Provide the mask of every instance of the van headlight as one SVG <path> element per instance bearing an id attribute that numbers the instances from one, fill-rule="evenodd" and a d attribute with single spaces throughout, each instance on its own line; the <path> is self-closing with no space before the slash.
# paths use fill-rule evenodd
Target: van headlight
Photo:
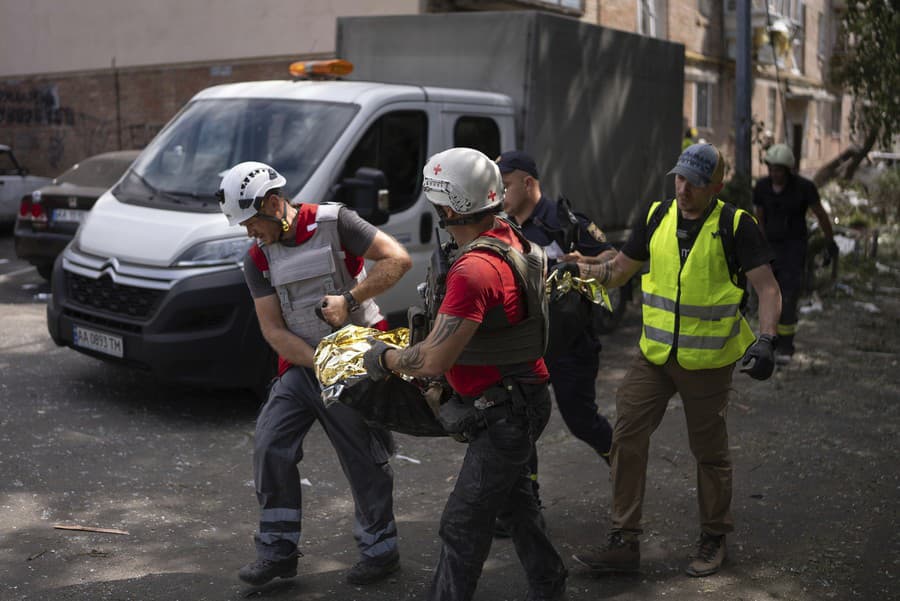
<path id="1" fill-rule="evenodd" d="M 173 263 L 173 267 L 193 267 L 240 263 L 253 241 L 246 238 L 231 238 L 233 239 L 218 240 L 203 242 L 192 247 L 185 252 Z"/>

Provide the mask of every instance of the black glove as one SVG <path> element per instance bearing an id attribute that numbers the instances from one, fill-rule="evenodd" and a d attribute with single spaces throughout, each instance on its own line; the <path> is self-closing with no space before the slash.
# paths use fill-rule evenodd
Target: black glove
<path id="1" fill-rule="evenodd" d="M 580 277 L 580 270 L 578 264 L 573 262 L 558 262 L 551 268 L 551 272 L 557 272 L 557 277 L 561 277 L 566 272 L 570 273 L 572 277 Z"/>
<path id="2" fill-rule="evenodd" d="M 366 351 L 363 357 L 363 365 L 367 372 L 369 378 L 374 381 L 379 381 L 387 378 L 392 372 L 385 367 L 383 361 L 385 352 L 391 348 L 393 348 L 382 341 L 371 338 L 368 340 L 371 344 L 370 349 Z"/>
<path id="3" fill-rule="evenodd" d="M 744 366 L 740 371 L 747 374 L 754 379 L 765 380 L 769 378 L 773 373 L 775 364 L 774 357 L 774 347 L 775 337 L 767 334 L 761 334 L 757 340 L 747 351 L 742 361 L 742 366 Z"/>

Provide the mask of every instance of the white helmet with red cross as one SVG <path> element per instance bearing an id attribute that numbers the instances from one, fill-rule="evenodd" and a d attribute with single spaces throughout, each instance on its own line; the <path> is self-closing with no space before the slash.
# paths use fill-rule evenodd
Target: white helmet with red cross
<path id="1" fill-rule="evenodd" d="M 470 148 L 452 148 L 436 154 L 429 159 L 423 170 L 424 176 L 423 189 L 429 201 L 436 205 L 447 206 L 460 215 L 471 215 L 498 210 L 502 205 L 504 188 L 500 171 L 497 164 L 480 151 Z"/>
<path id="2" fill-rule="evenodd" d="M 262 201 L 268 193 L 282 188 L 286 183 L 286 179 L 273 168 L 266 164 L 252 161 L 248 161 L 237 164 L 228 171 L 223 178 L 217 195 L 220 203 L 220 208 L 227 218 L 230 225 L 237 225 L 256 215 L 261 205 Z"/>

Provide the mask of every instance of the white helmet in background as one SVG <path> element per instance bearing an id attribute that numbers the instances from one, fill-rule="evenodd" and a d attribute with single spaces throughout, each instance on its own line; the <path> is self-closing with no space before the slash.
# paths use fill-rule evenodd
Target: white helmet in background
<path id="1" fill-rule="evenodd" d="M 784 144 L 774 144 L 767 149 L 764 161 L 770 165 L 779 165 L 784 167 L 789 170 L 794 168 L 795 161 L 795 157 L 790 147 Z"/>
<path id="2" fill-rule="evenodd" d="M 483 213 L 499 211 L 502 205 L 504 188 L 500 171 L 497 164 L 480 151 L 469 148 L 452 148 L 436 154 L 429 159 L 424 168 L 424 180 L 423 189 L 428 200 L 437 206 L 448 206 L 455 212 L 461 215 L 478 215 Z M 449 224 L 460 223 L 455 220 Z"/>
<path id="3" fill-rule="evenodd" d="M 237 225 L 256 215 L 266 194 L 271 191 L 282 188 L 286 183 L 286 179 L 270 166 L 259 162 L 248 161 L 237 164 L 228 171 L 223 178 L 217 195 L 220 203 L 220 208 L 227 218 L 230 225 Z"/>

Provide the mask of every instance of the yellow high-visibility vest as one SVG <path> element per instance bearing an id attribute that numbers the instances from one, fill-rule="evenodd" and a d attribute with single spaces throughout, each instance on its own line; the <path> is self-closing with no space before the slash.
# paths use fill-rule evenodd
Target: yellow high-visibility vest
<path id="1" fill-rule="evenodd" d="M 717 200 L 713 211 L 707 216 L 683 265 L 681 261 L 677 235 L 678 209 L 675 200 L 652 234 L 650 242 L 650 269 L 642 278 L 643 302 L 642 308 L 643 322 L 640 349 L 650 362 L 659 365 L 666 363 L 677 337 L 676 361 L 687 370 L 710 369 L 726 366 L 737 361 L 756 338 L 739 309 L 744 291 L 732 281 L 718 229 L 723 203 Z M 731 227 L 736 231 L 742 211 L 737 210 Z M 648 221 L 659 203 L 653 203 L 648 214 Z M 679 328 L 676 333 L 676 314 Z"/>

